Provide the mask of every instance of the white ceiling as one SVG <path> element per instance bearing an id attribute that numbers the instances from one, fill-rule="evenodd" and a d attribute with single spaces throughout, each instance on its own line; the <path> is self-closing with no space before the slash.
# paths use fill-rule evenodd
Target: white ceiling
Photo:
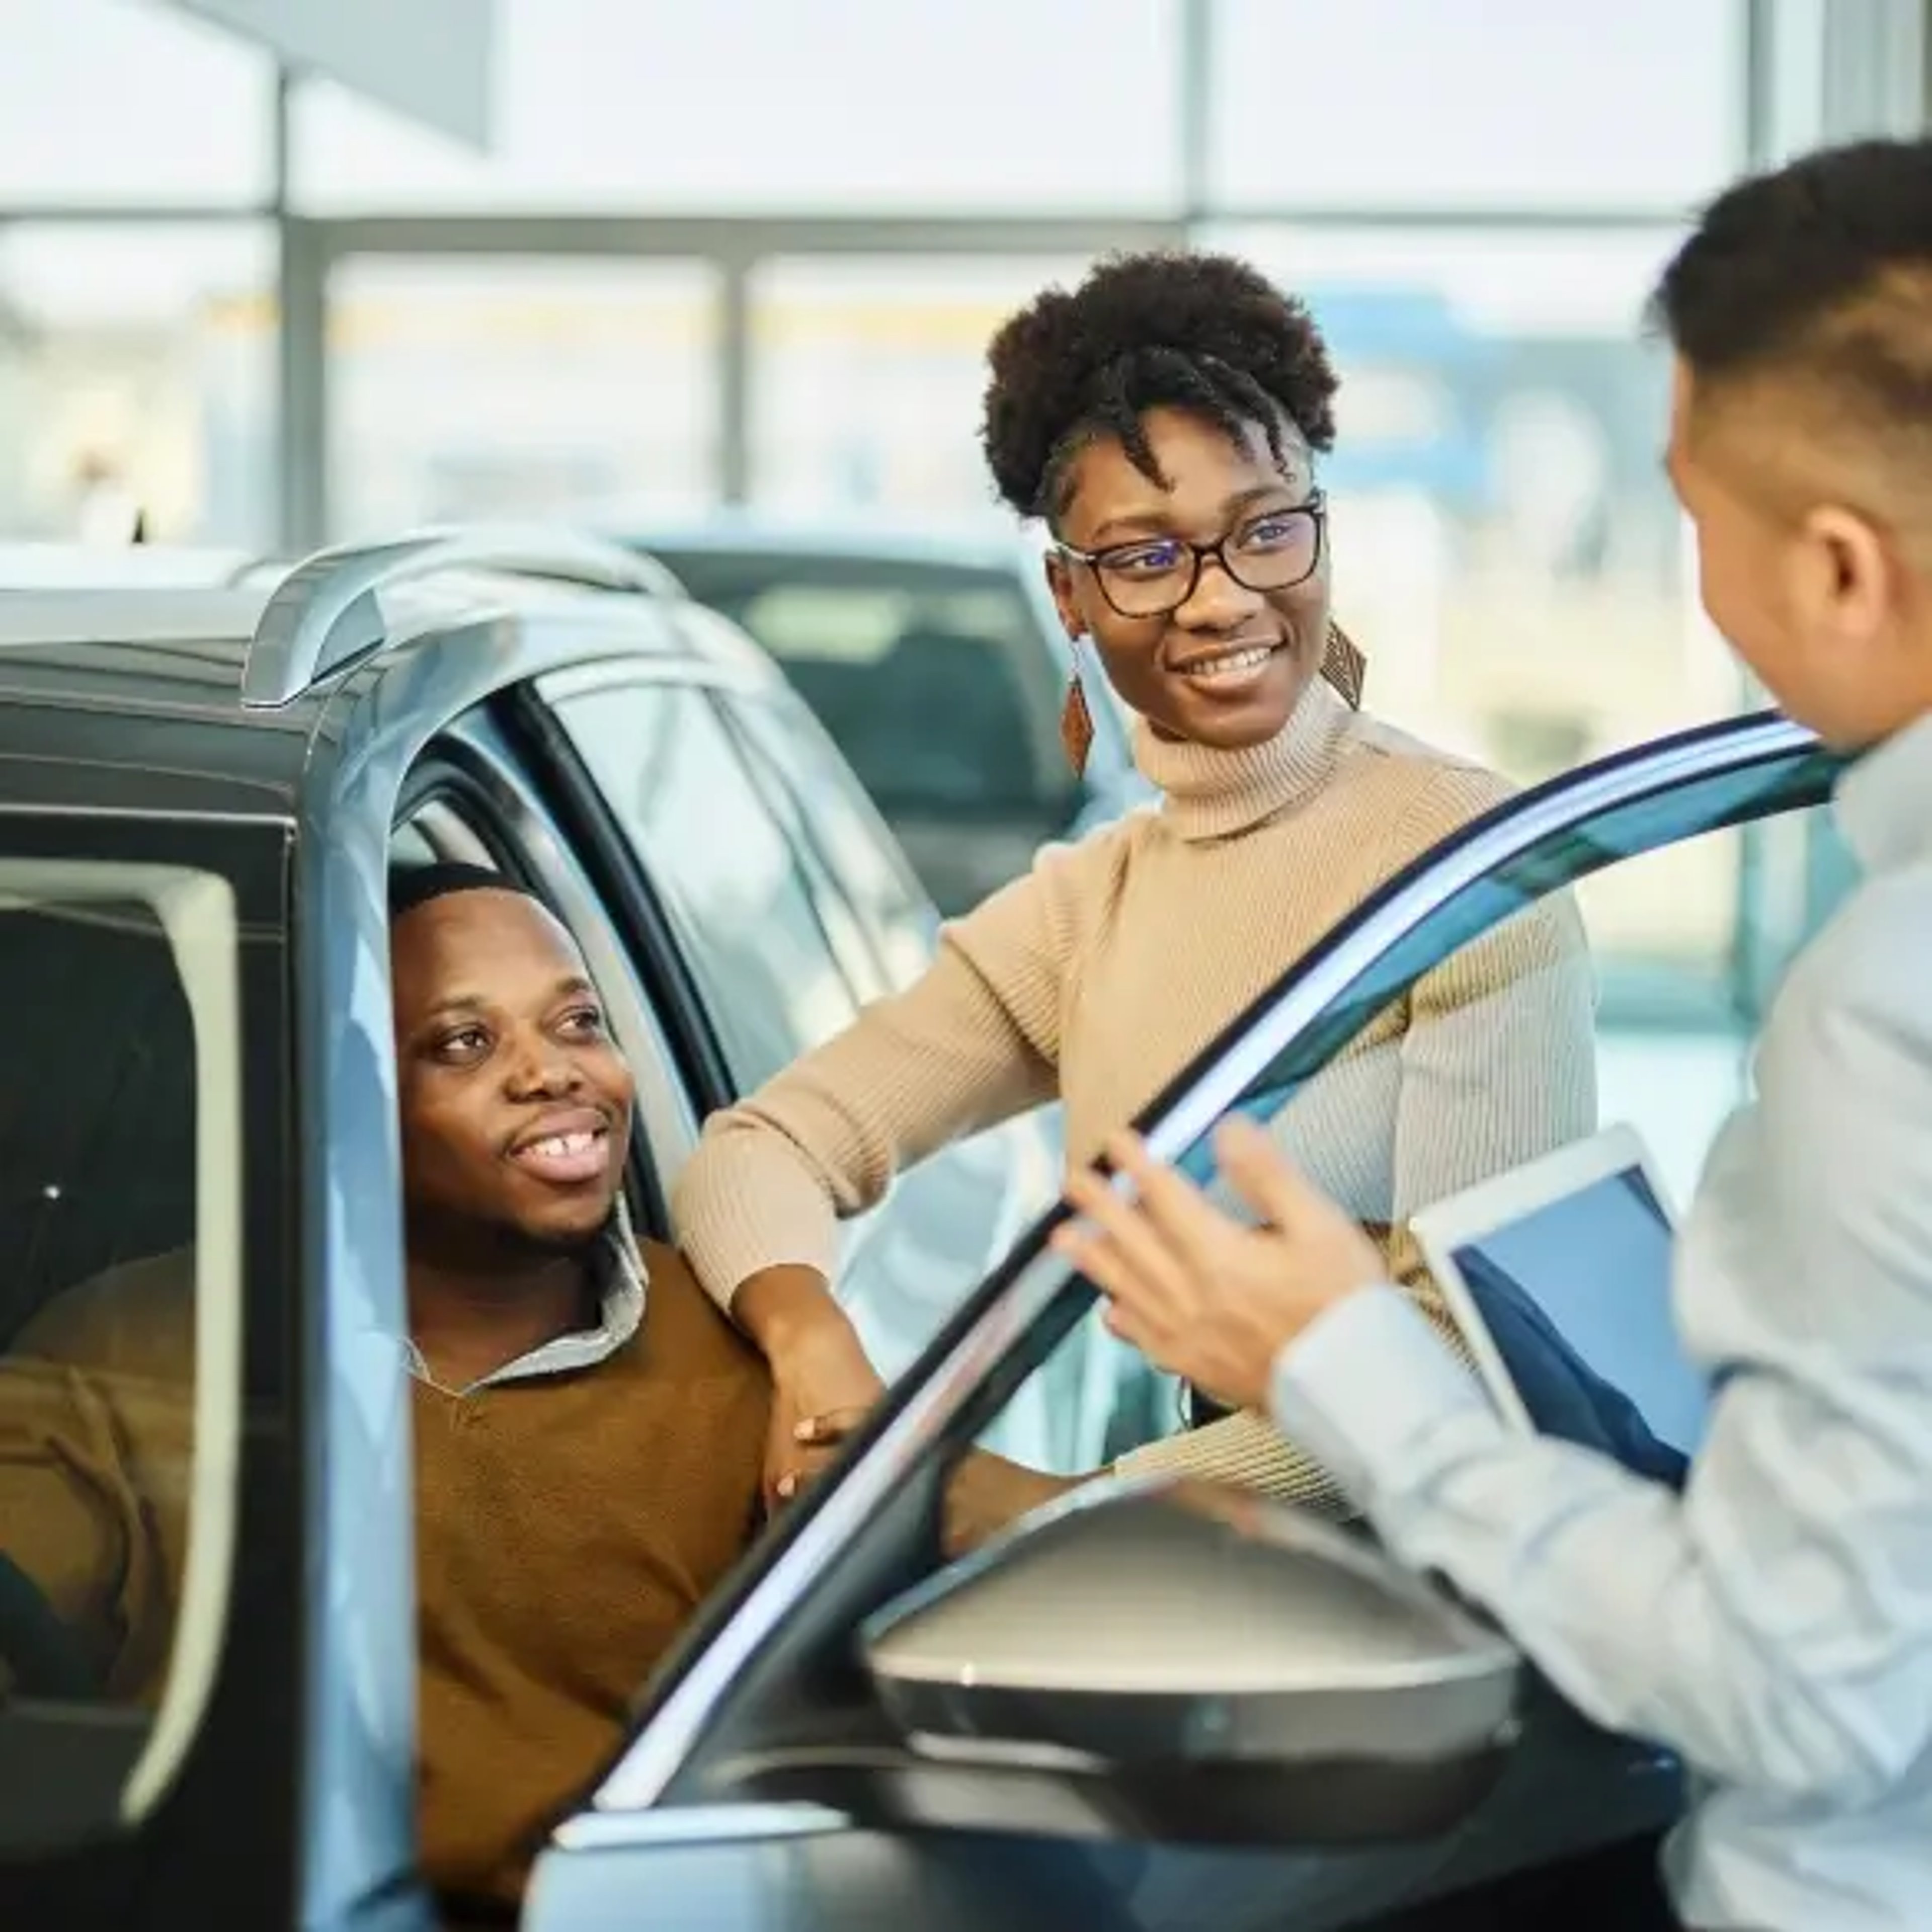
<path id="1" fill-rule="evenodd" d="M 268 49 L 293 69 L 322 74 L 418 122 L 480 148 L 488 146 L 490 134 L 491 62 L 496 40 L 496 0 L 166 0 L 166 3 L 208 19 Z"/>

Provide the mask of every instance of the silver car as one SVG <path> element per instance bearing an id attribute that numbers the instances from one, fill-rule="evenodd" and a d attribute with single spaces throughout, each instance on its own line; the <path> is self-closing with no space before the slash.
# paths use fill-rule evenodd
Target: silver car
<path id="1" fill-rule="evenodd" d="M 0 1348 L 46 1298 L 116 1262 L 194 1240 L 198 1262 L 194 1536 L 165 1693 L 152 1711 L 91 1699 L 23 1572 L 0 1560 L 0 1652 L 34 1691 L 0 1704 L 0 1924 L 120 1928 L 200 1922 L 424 1931 L 437 1922 L 416 1868 L 407 1395 L 394 1369 L 404 1306 L 384 878 L 392 850 L 484 860 L 526 878 L 575 929 L 640 1080 L 636 1203 L 648 1223 L 703 1112 L 922 958 L 932 921 L 860 795 L 760 653 L 629 555 L 558 536 L 417 538 L 199 590 L 148 584 L 0 598 L 0 977 L 15 1028 L 0 1134 Z M 903 1372 L 830 1474 L 752 1547 L 640 1696 L 630 1733 L 539 1858 L 522 1922 L 537 1931 L 816 1932 L 820 1928 L 1273 1932 L 1395 1924 L 1544 1924 L 1550 1882 L 1586 1878 L 1618 1928 L 1682 1792 L 1679 1768 L 1649 1744 L 1603 1735 L 1558 1699 L 1496 1631 L 1350 1531 L 1219 1490 L 1104 1480 L 962 1562 L 943 1547 L 941 1499 L 962 1456 L 985 1444 L 1070 1469 L 1186 1423 L 1095 1336 L 1091 1292 L 1050 1250 L 1046 1152 L 1015 1132 L 910 1182 L 855 1242 L 845 1285 Z M 1538 789 L 1466 829 L 1376 895 L 1180 1074 L 1143 1120 L 1156 1150 L 1202 1168 L 1208 1133 L 1233 1108 L 1271 1117 L 1354 1061 L 1350 1050 L 1421 976 L 1551 892 L 1576 886 L 1588 913 L 1701 877 L 1700 851 L 1747 836 L 1761 870 L 1787 879 L 1834 772 L 1801 732 L 1763 717 L 1665 740 Z M 1742 1090 L 1761 961 L 1712 1034 L 1599 1037 L 1605 1111 L 1640 1116 L 1672 1171 Z"/>

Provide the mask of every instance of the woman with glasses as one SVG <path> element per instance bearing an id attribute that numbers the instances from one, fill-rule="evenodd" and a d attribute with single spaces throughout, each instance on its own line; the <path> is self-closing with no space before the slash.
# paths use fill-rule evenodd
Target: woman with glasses
<path id="1" fill-rule="evenodd" d="M 938 959 L 922 980 L 709 1124 L 674 1202 L 679 1235 L 701 1278 L 766 1353 L 778 1394 L 766 1481 L 774 1498 L 789 1494 L 880 1387 L 831 1288 L 836 1223 L 878 1201 L 897 1173 L 939 1147 L 1033 1106 L 1064 1101 L 1069 1162 L 1083 1166 L 1225 1026 L 1352 908 L 1440 838 L 1506 796 L 1498 777 L 1421 744 L 1359 711 L 1364 664 L 1331 616 L 1330 518 L 1316 460 L 1332 445 L 1336 376 L 1309 313 L 1242 262 L 1214 254 L 1157 254 L 1110 260 L 1072 292 L 1052 289 L 1006 323 L 992 344 L 984 451 L 1005 501 L 1052 537 L 1046 568 L 1076 663 L 1063 721 L 1069 757 L 1084 758 L 1099 676 L 1136 717 L 1136 760 L 1163 802 L 1039 856 L 1032 870 L 946 930 Z M 1589 972 L 1574 912 L 1550 901 L 1430 974 L 1283 1118 L 1295 1147 L 1382 1236 L 1394 1273 L 1444 1321 L 1402 1227 L 1417 1207 L 1594 1130 L 1596 1122 Z M 1305 1501 L 1331 1495 L 1320 1472 L 1259 1417 L 1236 1413 L 1135 1452 L 1126 1467 L 1176 1467 Z M 977 1458 L 955 1490 L 955 1532 L 965 1540 L 1064 1483 Z"/>

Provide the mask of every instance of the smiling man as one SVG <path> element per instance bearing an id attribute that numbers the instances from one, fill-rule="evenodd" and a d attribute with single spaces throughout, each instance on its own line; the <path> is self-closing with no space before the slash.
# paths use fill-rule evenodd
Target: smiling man
<path id="1" fill-rule="evenodd" d="M 488 1382 L 561 1336 L 614 1348 L 635 1333 L 642 1305 L 632 1256 L 615 1217 L 631 1120 L 633 1082 L 605 1028 L 601 1004 L 568 936 L 537 902 L 481 868 L 441 866 L 399 873 L 392 896 L 392 964 L 401 1115 L 411 1336 L 429 1385 L 464 1391 Z"/>
<path id="2" fill-rule="evenodd" d="M 622 1203 L 634 1085 L 571 936 L 537 900 L 479 868 L 440 866 L 394 874 L 390 904 L 410 1331 L 398 1343 L 414 1408 L 422 1863 L 453 1925 L 512 1922 L 528 1867 L 549 1826 L 616 1752 L 640 1688 L 755 1532 L 770 1398 L 764 1367 L 670 1249 L 634 1240 Z M 37 1613 L 45 1654 L 0 1659 L 0 1699 L 24 1660 L 46 1695 L 151 1706 L 164 1678 L 181 1592 L 194 1390 L 194 1253 L 185 1248 L 116 1269 L 59 1295 L 0 1358 L 0 1584 Z"/>
<path id="3" fill-rule="evenodd" d="M 513 1902 L 547 1826 L 610 1756 L 641 1684 L 754 1530 L 769 1397 L 764 1367 L 668 1249 L 634 1244 L 621 1202 L 634 1086 L 574 943 L 544 907 L 488 871 L 445 865 L 397 874 L 392 892 L 392 950 L 416 1426 L 423 1861 L 445 1898 L 500 1910 Z"/>

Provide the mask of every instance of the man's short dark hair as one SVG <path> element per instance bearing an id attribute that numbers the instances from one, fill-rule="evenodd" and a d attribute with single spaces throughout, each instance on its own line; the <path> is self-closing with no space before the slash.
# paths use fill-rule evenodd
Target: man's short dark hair
<path id="1" fill-rule="evenodd" d="M 455 893 L 478 890 L 508 891 L 538 902 L 536 895 L 514 878 L 481 866 L 454 861 L 444 861 L 423 866 L 390 866 L 388 892 L 388 912 L 392 925 L 421 906 Z"/>
<path id="2" fill-rule="evenodd" d="M 1766 375 L 1790 376 L 1810 386 L 1813 401 L 1888 430 L 1932 429 L 1932 140 L 1870 140 L 1810 154 L 1774 171 L 1745 179 L 1716 199 L 1665 271 L 1652 302 L 1652 313 L 1698 382 L 1714 388 Z"/>

